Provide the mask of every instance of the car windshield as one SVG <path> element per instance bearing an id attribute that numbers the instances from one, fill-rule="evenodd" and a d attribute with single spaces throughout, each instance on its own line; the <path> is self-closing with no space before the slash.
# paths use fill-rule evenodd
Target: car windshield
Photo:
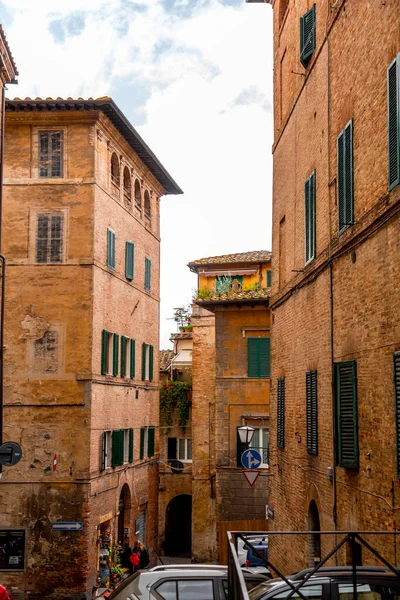
<path id="1" fill-rule="evenodd" d="M 272 581 L 269 581 L 261 583 L 252 589 L 249 593 L 249 598 L 250 600 L 254 600 L 264 594 L 265 594 L 275 587 L 277 587 L 278 583 L 277 581 L 271 582 Z"/>

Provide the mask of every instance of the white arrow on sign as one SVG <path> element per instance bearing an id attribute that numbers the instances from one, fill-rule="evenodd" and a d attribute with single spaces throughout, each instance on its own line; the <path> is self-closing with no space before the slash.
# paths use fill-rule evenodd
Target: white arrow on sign
<path id="1" fill-rule="evenodd" d="M 247 480 L 251 487 L 253 486 L 259 476 L 261 472 L 262 471 L 252 470 L 246 470 L 241 472 L 243 473 L 243 474 Z"/>
<path id="2" fill-rule="evenodd" d="M 76 531 L 84 529 L 83 528 L 83 523 L 79 522 L 56 522 L 52 523 L 52 530 Z"/>
<path id="3" fill-rule="evenodd" d="M 256 467 L 257 466 L 261 463 L 260 462 L 258 458 L 253 458 L 254 455 L 253 455 L 252 451 L 249 450 L 246 454 L 246 456 L 248 464 L 248 468 L 251 469 L 252 469 L 253 465 Z"/>

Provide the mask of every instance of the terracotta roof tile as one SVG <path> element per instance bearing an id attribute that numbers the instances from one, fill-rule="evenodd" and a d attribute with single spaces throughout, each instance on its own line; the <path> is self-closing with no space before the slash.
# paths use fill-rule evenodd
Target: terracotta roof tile
<path id="1" fill-rule="evenodd" d="M 201 265 L 209 265 L 229 264 L 242 262 L 249 263 L 253 262 L 257 263 L 262 262 L 269 262 L 272 255 L 270 251 L 262 250 L 257 251 L 250 251 L 241 253 L 231 254 L 198 259 L 189 263 L 188 266 L 193 269 Z"/>
<path id="2" fill-rule="evenodd" d="M 15 73 L 15 75 L 19 75 L 19 73 L 12 54 L 8 43 L 6 37 L 4 30 L 1 24 L 0 25 L 0 34 L 3 38 L 4 44 L 8 52 L 10 60 L 14 69 Z"/>
<path id="3" fill-rule="evenodd" d="M 161 350 L 160 353 L 160 371 L 165 371 L 171 362 L 171 361 L 174 356 L 174 352 L 171 350 Z"/>
<path id="4" fill-rule="evenodd" d="M 205 298 L 197 299 L 194 300 L 196 304 L 219 303 L 234 302 L 241 301 L 262 300 L 269 299 L 271 295 L 271 288 L 265 288 L 267 289 L 249 290 L 231 291 L 220 293 L 213 292 Z"/>

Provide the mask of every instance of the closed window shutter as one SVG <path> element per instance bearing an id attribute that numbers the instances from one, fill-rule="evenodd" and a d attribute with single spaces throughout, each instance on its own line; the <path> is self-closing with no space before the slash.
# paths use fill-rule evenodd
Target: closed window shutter
<path id="1" fill-rule="evenodd" d="M 130 340 L 130 378 L 135 378 L 135 369 L 136 365 L 135 356 L 136 349 L 135 348 L 135 340 Z"/>
<path id="2" fill-rule="evenodd" d="M 121 377 L 125 377 L 126 375 L 126 346 L 128 338 L 124 336 L 121 336 Z"/>
<path id="3" fill-rule="evenodd" d="M 150 292 L 151 286 L 151 260 L 146 257 L 145 260 L 145 289 Z"/>
<path id="4" fill-rule="evenodd" d="M 259 351 L 258 344 L 258 338 L 248 338 L 248 377 L 258 377 L 258 355 Z"/>
<path id="5" fill-rule="evenodd" d="M 388 168 L 389 190 L 393 189 L 400 181 L 400 52 L 396 57 L 389 67 L 387 72 L 388 104 Z"/>
<path id="6" fill-rule="evenodd" d="M 148 452 L 147 456 L 149 457 L 153 457 L 155 453 L 155 427 L 151 425 L 148 429 Z"/>
<path id="7" fill-rule="evenodd" d="M 113 338 L 113 375 L 116 376 L 118 375 L 119 351 L 119 335 L 114 333 Z"/>
<path id="8" fill-rule="evenodd" d="M 272 285 L 272 272 L 271 270 L 267 270 L 267 287 L 271 287 Z"/>
<path id="9" fill-rule="evenodd" d="M 113 430 L 112 433 L 112 467 L 121 466 L 123 463 L 123 450 L 124 434 L 123 430 Z"/>
<path id="10" fill-rule="evenodd" d="M 103 432 L 102 441 L 102 453 L 101 470 L 105 470 L 106 469 L 107 457 L 107 432 L 105 431 Z"/>
<path id="11" fill-rule="evenodd" d="M 259 338 L 259 377 L 270 377 L 270 338 Z"/>
<path id="12" fill-rule="evenodd" d="M 353 129 L 351 120 L 340 134 L 337 139 L 338 173 L 338 222 L 339 234 L 343 232 L 349 225 L 353 224 L 354 218 L 353 178 Z"/>
<path id="13" fill-rule="evenodd" d="M 103 329 L 102 334 L 102 342 L 101 363 L 101 374 L 106 375 L 107 373 L 107 369 L 108 347 L 108 331 Z"/>
<path id="14" fill-rule="evenodd" d="M 303 15 L 300 20 L 300 60 L 304 67 L 306 67 L 310 58 L 314 52 L 316 47 L 316 7 L 314 3 L 312 8 Z"/>
<path id="15" fill-rule="evenodd" d="M 238 427 L 236 429 L 237 433 L 236 434 L 237 449 L 236 450 L 236 466 L 239 467 L 243 468 L 242 462 L 241 461 L 241 457 L 243 453 L 247 448 L 246 444 L 241 442 L 239 434 Z"/>
<path id="16" fill-rule="evenodd" d="M 153 373 L 154 349 L 152 345 L 150 345 L 149 348 L 149 381 L 153 381 Z"/>
<path id="17" fill-rule="evenodd" d="M 168 450 L 167 448 L 168 455 L 167 457 L 169 461 L 174 460 L 176 460 L 177 456 L 177 438 L 173 437 L 169 437 L 168 440 Z"/>
<path id="18" fill-rule="evenodd" d="M 317 371 L 310 371 L 306 373 L 306 422 L 307 444 L 307 452 L 312 455 L 318 455 L 318 427 L 317 392 Z"/>
<path id="19" fill-rule="evenodd" d="M 348 361 L 335 364 L 336 411 L 337 437 L 337 456 L 338 466 L 349 468 L 358 468 L 359 464 L 358 435 L 357 402 L 356 367 L 356 361 Z"/>
<path id="20" fill-rule="evenodd" d="M 126 259 L 125 268 L 126 272 L 125 273 L 126 279 L 131 280 L 135 279 L 134 278 L 134 244 L 131 242 L 126 241 Z"/>
<path id="21" fill-rule="evenodd" d="M 306 181 L 305 184 L 305 255 L 306 263 L 315 258 L 316 244 L 316 185 L 315 170 Z"/>
<path id="22" fill-rule="evenodd" d="M 143 426 L 140 431 L 140 459 L 143 459 L 144 457 L 144 447 L 145 433 L 145 429 Z"/>
<path id="23" fill-rule="evenodd" d="M 147 345 L 144 343 L 142 343 L 142 380 L 145 380 L 146 378 L 146 363 Z"/>
<path id="24" fill-rule="evenodd" d="M 128 459 L 129 463 L 132 463 L 133 462 L 134 454 L 134 431 L 131 427 L 131 429 L 129 429 L 129 455 Z"/>
<path id="25" fill-rule="evenodd" d="M 278 378 L 277 395 L 277 444 L 278 448 L 284 448 L 285 442 L 285 378 Z"/>
<path id="26" fill-rule="evenodd" d="M 396 352 L 393 356 L 394 360 L 394 381 L 395 403 L 396 427 L 396 437 L 397 447 L 396 445 L 397 453 L 396 459 L 397 469 L 397 477 L 400 478 L 400 352 Z"/>
<path id="27" fill-rule="evenodd" d="M 270 377 L 270 338 L 248 338 L 248 377 Z"/>

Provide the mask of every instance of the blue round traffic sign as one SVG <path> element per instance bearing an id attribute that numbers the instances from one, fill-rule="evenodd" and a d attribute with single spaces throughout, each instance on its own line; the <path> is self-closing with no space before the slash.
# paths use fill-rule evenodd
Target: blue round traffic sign
<path id="1" fill-rule="evenodd" d="M 257 469 L 261 465 L 262 459 L 261 454 L 256 450 L 251 448 L 244 451 L 241 456 L 241 462 L 244 468 L 250 470 Z"/>

